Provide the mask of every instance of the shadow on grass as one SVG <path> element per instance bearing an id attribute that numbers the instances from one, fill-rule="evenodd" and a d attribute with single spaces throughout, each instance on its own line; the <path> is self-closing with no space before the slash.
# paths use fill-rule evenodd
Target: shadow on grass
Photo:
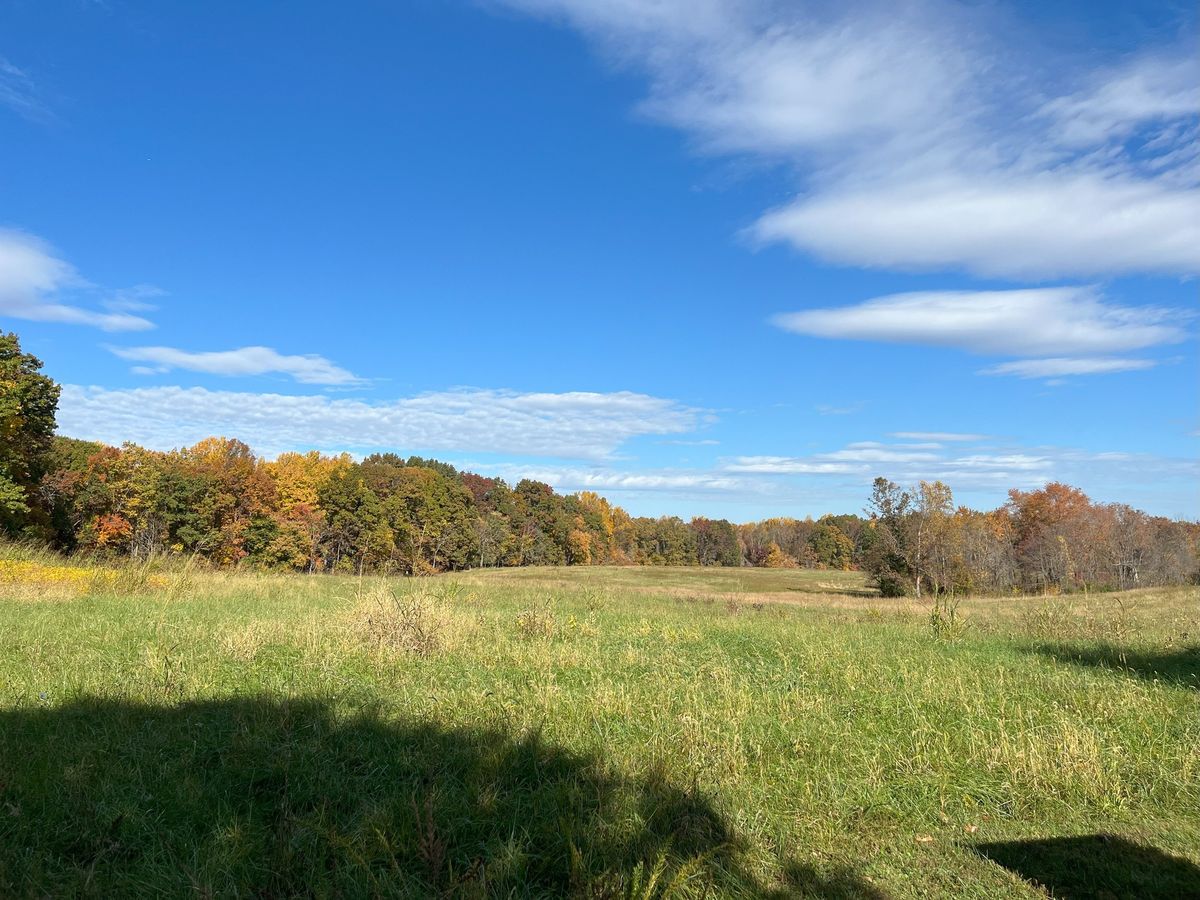
<path id="1" fill-rule="evenodd" d="M 1200 868 L 1188 861 L 1116 836 L 1098 834 L 1085 836 L 1022 840 L 976 845 L 977 852 L 1043 888 L 1052 896 L 1064 900 L 1093 900 L 1112 897 L 1144 900 L 1196 900 L 1200 897 Z"/>
<path id="2" fill-rule="evenodd" d="M 715 810 L 700 796 L 657 777 L 634 779 L 614 775 L 604 761 L 548 745 L 535 734 L 515 737 L 502 730 L 448 730 L 425 724 L 400 724 L 368 715 L 341 720 L 322 702 L 243 699 L 159 707 L 86 699 L 64 707 L 0 712 L 0 895 L 7 896 L 466 896 L 655 896 L 671 883 L 714 896 L 763 896 L 767 894 L 738 864 L 738 844 Z"/>
<path id="3" fill-rule="evenodd" d="M 1029 649 L 1066 663 L 1110 669 L 1145 679 L 1176 684 L 1200 690 L 1200 646 L 1168 651 L 1139 651 L 1107 645 L 1040 644 Z"/>
<path id="4" fill-rule="evenodd" d="M 822 898 L 826 900 L 889 900 L 889 895 L 850 871 L 843 869 L 829 874 L 821 873 L 816 869 L 794 862 L 785 867 L 785 882 L 790 892 L 778 896 L 788 896 Z"/>
<path id="5" fill-rule="evenodd" d="M 820 587 L 806 586 L 788 586 L 784 591 L 809 594 L 818 594 L 836 596 L 846 596 L 858 598 L 882 599 L 879 590 L 863 587 L 840 586 L 834 587 L 824 586 Z"/>

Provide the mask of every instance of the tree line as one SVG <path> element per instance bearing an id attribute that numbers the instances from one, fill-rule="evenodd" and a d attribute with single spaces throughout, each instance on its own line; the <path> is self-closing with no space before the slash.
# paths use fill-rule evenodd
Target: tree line
<path id="1" fill-rule="evenodd" d="M 1196 579 L 1200 525 L 1146 515 L 1125 505 L 1092 503 L 1080 490 L 1056 483 L 1034 491 L 1011 491 L 1008 504 L 986 513 L 956 506 L 947 485 L 925 481 L 908 490 L 880 477 L 862 515 L 827 515 L 818 519 L 774 518 L 738 526 L 724 519 L 632 516 L 593 491 L 562 495 L 546 484 L 527 479 L 512 485 L 435 460 L 381 452 L 357 461 L 346 454 L 288 453 L 264 461 L 237 439 L 215 437 L 166 453 L 128 444 L 116 447 L 54 435 L 58 386 L 40 372 L 41 361 L 21 351 L 15 334 L 0 336 L 0 527 L 11 536 L 43 541 L 63 551 L 145 558 L 166 553 L 197 556 L 217 565 L 309 572 L 421 574 L 488 566 L 617 564 L 792 567 L 865 570 L 884 595 L 1056 590 L 1178 583 Z"/>

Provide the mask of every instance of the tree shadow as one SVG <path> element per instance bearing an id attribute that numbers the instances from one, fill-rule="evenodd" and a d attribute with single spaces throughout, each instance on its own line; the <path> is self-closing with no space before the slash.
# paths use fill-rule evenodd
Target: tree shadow
<path id="1" fill-rule="evenodd" d="M 826 587 L 816 588 L 812 586 L 806 585 L 804 586 L 790 586 L 783 589 L 784 591 L 797 593 L 855 597 L 856 598 L 865 598 L 880 599 L 881 595 L 878 590 L 864 587 Z"/>
<path id="2" fill-rule="evenodd" d="M 1200 898 L 1200 868 L 1189 861 L 1113 835 L 1090 835 L 979 844 L 974 848 L 976 852 L 1044 888 L 1051 896 L 1065 900 L 1094 900 L 1114 897 L 1141 900 L 1183 900 Z"/>
<path id="3" fill-rule="evenodd" d="M 426 723 L 397 723 L 369 713 L 343 719 L 322 702 L 237 699 L 159 707 L 87 698 L 62 707 L 0 712 L 0 894 L 7 896 L 386 896 L 647 897 L 671 883 L 714 896 L 763 896 L 767 893 L 739 865 L 739 843 L 703 796 L 658 777 L 633 779 L 614 774 L 604 760 L 549 745 L 537 733 L 518 736 L 496 729 L 445 729 Z"/>
<path id="4" fill-rule="evenodd" d="M 1108 645 L 1041 644 L 1028 649 L 1063 662 L 1108 669 L 1132 675 L 1146 680 L 1165 682 L 1200 690 L 1200 646 L 1190 647 L 1167 651 L 1142 651 Z"/>
<path id="5" fill-rule="evenodd" d="M 792 861 L 786 868 L 784 880 L 787 890 L 776 895 L 780 897 L 809 897 L 827 900 L 889 900 L 889 895 L 850 870 L 844 868 L 825 874 L 812 867 Z"/>

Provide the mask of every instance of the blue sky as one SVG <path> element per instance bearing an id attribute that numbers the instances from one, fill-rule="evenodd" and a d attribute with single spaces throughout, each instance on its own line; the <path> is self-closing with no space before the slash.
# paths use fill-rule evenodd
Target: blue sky
<path id="1" fill-rule="evenodd" d="M 59 429 L 67 435 L 172 448 L 215 432 L 240 437 L 267 456 L 288 449 L 419 452 L 512 480 L 537 476 L 563 490 L 595 489 L 637 513 L 755 517 L 859 510 L 872 477 L 944 479 L 970 505 L 999 505 L 1007 489 L 1066 479 L 1094 495 L 1174 516 L 1200 516 L 1195 275 L 1200 269 L 1200 77 L 1191 4 L 794 3 L 748 0 L 533 0 L 162 4 L 124 0 L 17 0 L 0 7 L 0 325 L 15 330 L 64 386 Z"/>

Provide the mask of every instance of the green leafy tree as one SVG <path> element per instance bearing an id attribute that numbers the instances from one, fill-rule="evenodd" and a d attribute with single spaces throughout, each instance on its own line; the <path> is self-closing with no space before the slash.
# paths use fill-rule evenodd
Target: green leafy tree
<path id="1" fill-rule="evenodd" d="M 345 572 L 362 572 L 369 562 L 390 559 L 394 546 L 391 529 L 387 527 L 383 506 L 375 492 L 366 484 L 360 466 L 355 465 L 334 473 L 321 487 L 318 494 L 318 503 L 325 512 L 327 524 L 321 543 L 321 551 L 329 570 Z"/>
<path id="2" fill-rule="evenodd" d="M 872 493 L 867 509 L 870 520 L 860 533 L 859 545 L 863 568 L 869 573 L 883 596 L 904 596 L 907 592 L 911 572 L 906 551 L 906 523 L 913 501 L 912 495 L 887 478 L 879 477 L 874 480 Z"/>
<path id="3" fill-rule="evenodd" d="M 689 526 L 694 535 L 695 549 L 697 562 L 703 566 L 740 566 L 742 554 L 736 527 L 726 520 L 714 520 L 697 516 L 690 521 Z"/>
<path id="4" fill-rule="evenodd" d="M 550 486 L 542 482 L 526 479 L 518 483 L 514 491 L 515 496 L 519 553 L 522 564 L 545 565 L 557 565 L 567 562 L 573 521 L 565 506 L 563 498 L 556 494 Z"/>
<path id="5" fill-rule="evenodd" d="M 640 518 L 633 520 L 637 528 L 638 540 L 637 557 L 640 562 L 656 565 L 680 566 L 697 564 L 695 533 L 678 517 L 663 516 L 658 518 Z"/>
<path id="6" fill-rule="evenodd" d="M 37 487 L 48 467 L 55 427 L 55 418 L 60 389 L 52 380 L 41 373 L 42 361 L 35 356 L 22 352 L 17 336 L 12 333 L 0 333 L 0 528 L 12 535 L 27 534 L 50 537 L 50 518 L 39 502 Z"/>

